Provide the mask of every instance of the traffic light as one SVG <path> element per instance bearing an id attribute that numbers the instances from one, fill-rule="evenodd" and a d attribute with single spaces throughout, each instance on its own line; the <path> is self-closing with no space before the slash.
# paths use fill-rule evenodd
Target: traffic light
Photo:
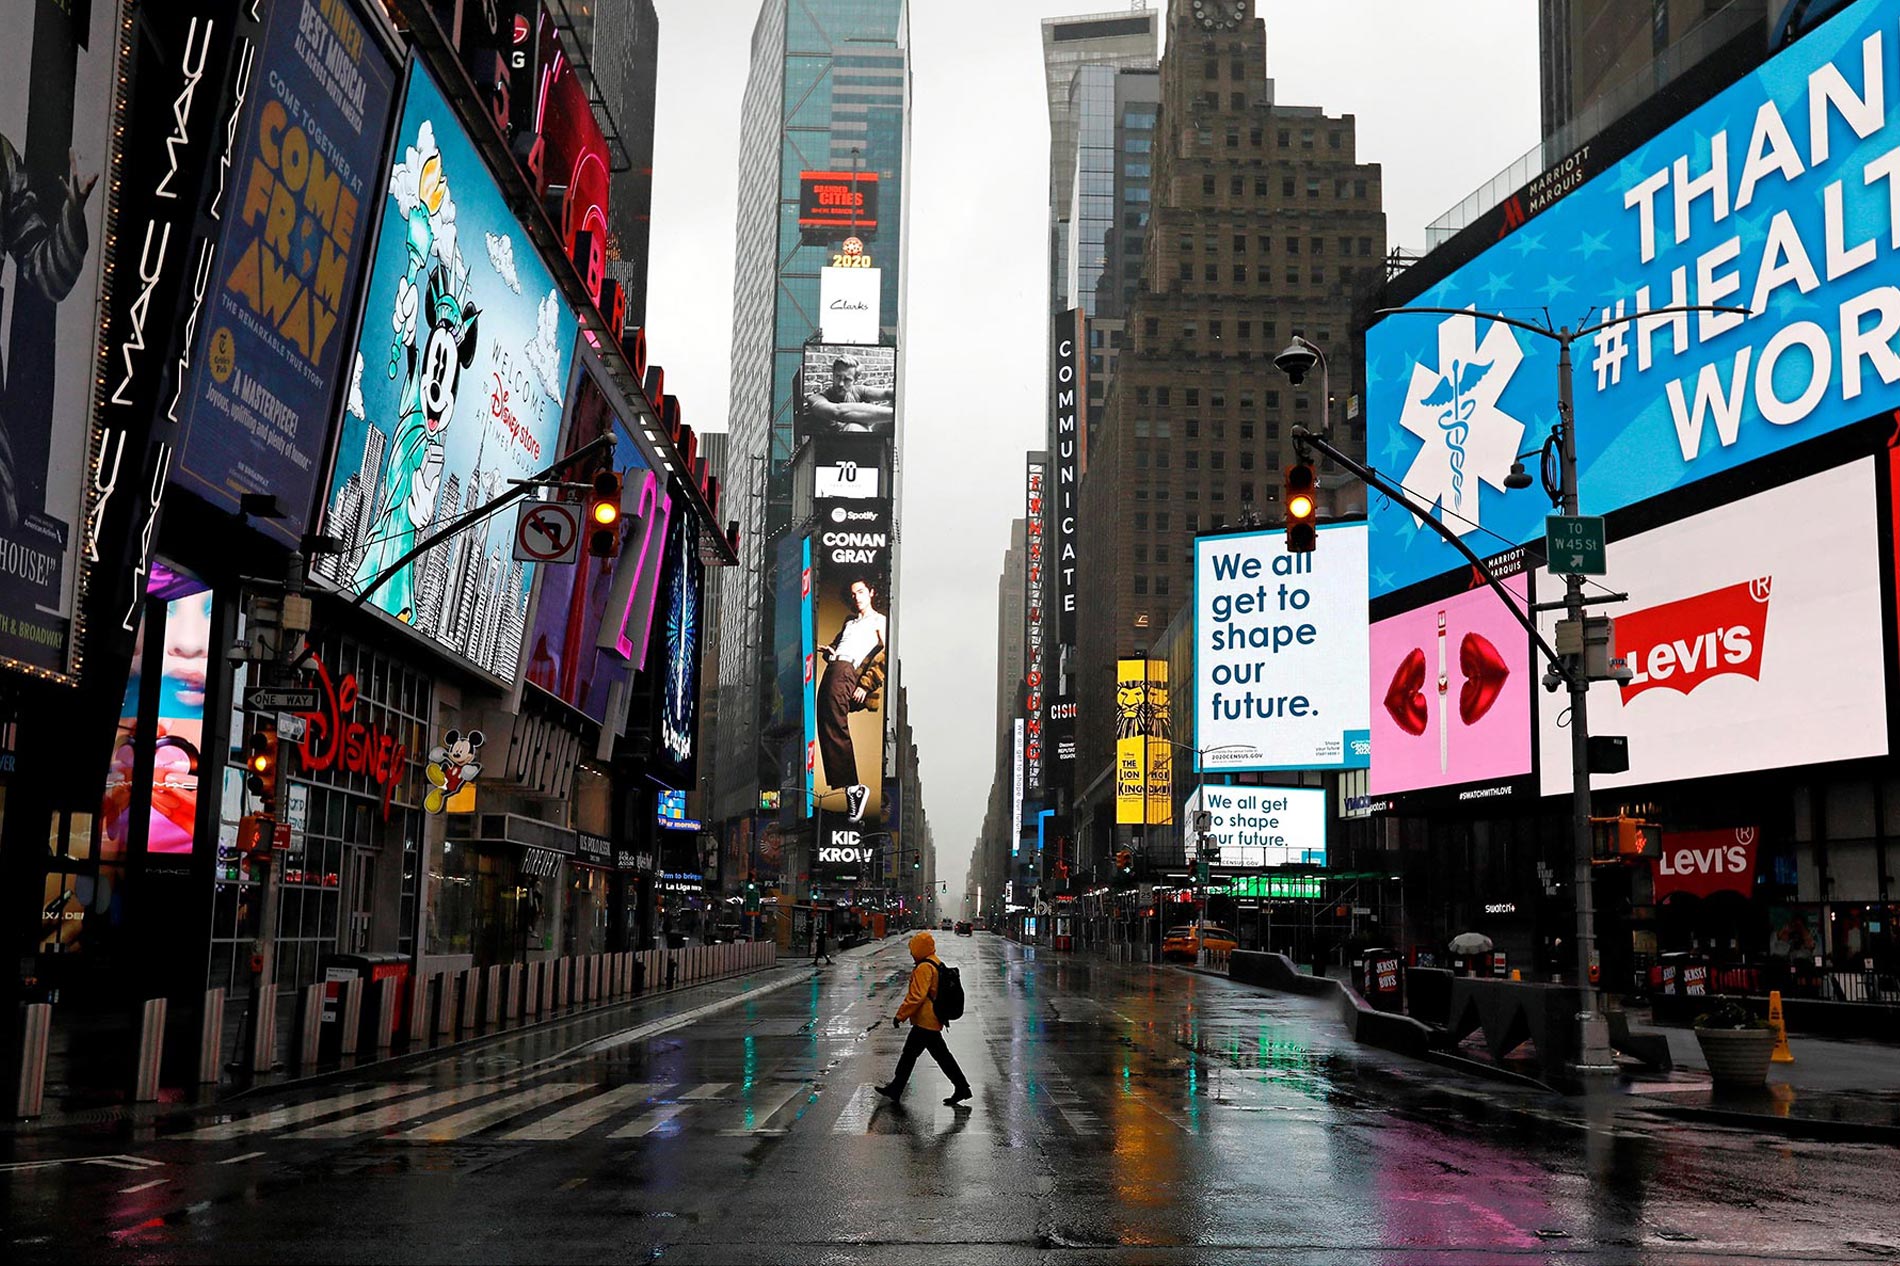
<path id="1" fill-rule="evenodd" d="M 246 754 L 247 788 L 262 804 L 267 814 L 275 808 L 279 770 L 278 757 L 278 737 L 275 728 L 260 728 L 253 731 L 248 741 Z"/>
<path id="2" fill-rule="evenodd" d="M 606 559 L 616 557 L 619 551 L 622 490 L 622 476 L 611 470 L 601 470 L 594 475 L 587 505 L 587 522 L 584 527 L 587 539 L 587 552 L 592 557 Z"/>
<path id="3" fill-rule="evenodd" d="M 1286 467 L 1283 498 L 1286 533 L 1287 552 L 1313 552 L 1316 544 L 1317 502 L 1317 488 L 1315 474 L 1311 464 L 1298 463 Z"/>
<path id="4" fill-rule="evenodd" d="M 1133 855 L 1131 850 L 1123 849 L 1116 854 L 1115 860 L 1116 874 L 1119 879 L 1126 880 L 1132 878 L 1133 870 Z"/>

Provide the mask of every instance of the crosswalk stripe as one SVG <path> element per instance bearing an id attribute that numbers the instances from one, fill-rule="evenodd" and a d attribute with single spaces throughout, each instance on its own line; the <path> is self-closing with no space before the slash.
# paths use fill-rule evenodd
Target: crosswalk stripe
<path id="1" fill-rule="evenodd" d="M 403 1132 L 399 1137 L 435 1142 L 446 1142 L 462 1138 L 533 1109 L 592 1088 L 582 1083 L 546 1083 L 513 1092 L 501 1098 Z"/>
<path id="2" fill-rule="evenodd" d="M 361 1089 L 209 1127 L 180 1135 L 181 1139 L 207 1141 L 226 1140 L 302 1123 L 423 1089 L 422 1083 L 399 1083 Z"/>
<path id="3" fill-rule="evenodd" d="M 615 1139 L 643 1137 L 687 1110 L 690 1105 L 682 1103 L 661 1104 L 651 1112 L 611 1133 L 609 1137 Z"/>
<path id="4" fill-rule="evenodd" d="M 809 1083 L 801 1082 L 770 1089 L 755 1087 L 753 1099 L 746 1107 L 748 1129 L 756 1130 L 763 1129 L 784 1106 L 795 1098 L 801 1098 L 809 1092 Z"/>
<path id="5" fill-rule="evenodd" d="M 511 1141 L 553 1141 L 569 1139 L 623 1111 L 646 1100 L 661 1086 L 650 1083 L 632 1083 L 615 1087 L 506 1134 L 501 1137 Z"/>
<path id="6" fill-rule="evenodd" d="M 730 1083 L 709 1083 L 696 1086 L 676 1097 L 682 1101 L 690 1101 L 721 1098 L 725 1090 L 729 1087 Z"/>
<path id="7" fill-rule="evenodd" d="M 848 1101 L 833 1125 L 832 1132 L 837 1133 L 861 1132 L 867 1128 L 874 1104 L 875 1088 L 868 1083 L 859 1086 Z"/>
<path id="8" fill-rule="evenodd" d="M 396 1103 L 368 1112 L 325 1123 L 287 1135 L 293 1139 L 343 1138 L 369 1132 L 387 1130 L 405 1121 L 477 1098 L 494 1094 L 506 1088 L 506 1084 L 489 1081 L 484 1081 L 433 1093 L 414 1099 Z"/>

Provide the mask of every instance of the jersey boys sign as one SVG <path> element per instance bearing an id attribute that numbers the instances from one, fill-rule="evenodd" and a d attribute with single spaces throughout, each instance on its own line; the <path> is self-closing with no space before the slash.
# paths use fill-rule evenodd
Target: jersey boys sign
<path id="1" fill-rule="evenodd" d="M 1560 321 L 1592 323 L 1684 304 L 1730 306 L 1750 312 L 1652 315 L 1599 331 L 1576 345 L 1575 403 L 1583 509 L 1599 515 L 1900 406 L 1900 112 L 1900 0 L 1864 0 L 1781 53 L 1411 302 L 1517 313 L 1550 309 Z M 1556 342 L 1468 316 L 1398 316 L 1379 321 L 1368 333 L 1369 448 L 1402 472 L 1402 482 L 1459 535 L 1498 533 L 1514 544 L 1537 536 L 1546 508 L 1535 495 L 1505 496 L 1503 482 L 1517 453 L 1541 441 L 1559 371 Z M 1458 554 L 1398 506 L 1374 502 L 1372 561 L 1376 595 L 1462 565 Z"/>

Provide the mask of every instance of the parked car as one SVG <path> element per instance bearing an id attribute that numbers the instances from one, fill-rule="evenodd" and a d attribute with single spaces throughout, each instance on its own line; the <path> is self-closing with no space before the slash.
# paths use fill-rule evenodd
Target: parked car
<path id="1" fill-rule="evenodd" d="M 1163 959 L 1179 957 L 1192 960 L 1203 950 L 1230 952 L 1238 948 L 1237 937 L 1231 932 L 1215 925 L 1181 925 L 1167 931 L 1162 944 Z"/>
<path id="2" fill-rule="evenodd" d="M 954 931 L 956 935 L 963 936 L 969 936 L 973 935 L 973 929 L 972 924 L 968 921 L 958 921 L 955 925 Z"/>
<path id="3" fill-rule="evenodd" d="M 940 930 L 944 931 L 948 931 L 952 930 L 953 924 L 952 920 L 948 918 L 943 918 L 940 923 Z"/>

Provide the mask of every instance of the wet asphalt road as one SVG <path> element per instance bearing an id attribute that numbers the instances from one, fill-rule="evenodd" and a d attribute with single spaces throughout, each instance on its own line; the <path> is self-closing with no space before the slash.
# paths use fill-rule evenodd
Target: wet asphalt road
<path id="1" fill-rule="evenodd" d="M 889 1025 L 910 961 L 897 939 L 681 1027 L 562 1026 L 312 1087 L 148 1122 L 41 1130 L 0 1141 L 0 1221 L 10 1261 L 334 1261 L 999 1262 L 1554 1262 L 1873 1261 L 1900 1259 L 1900 1156 L 1881 1146 L 1795 1142 L 1665 1120 L 1632 1107 L 1589 1121 L 1566 1100 L 1462 1078 L 1350 1045 L 1324 1006 L 1187 971 L 1071 961 L 985 936 L 945 939 L 945 958 L 963 965 L 971 1010 L 949 1038 L 978 1095 L 966 1110 L 941 1106 L 948 1087 L 926 1056 L 900 1109 L 875 1097 L 903 1039 Z"/>

